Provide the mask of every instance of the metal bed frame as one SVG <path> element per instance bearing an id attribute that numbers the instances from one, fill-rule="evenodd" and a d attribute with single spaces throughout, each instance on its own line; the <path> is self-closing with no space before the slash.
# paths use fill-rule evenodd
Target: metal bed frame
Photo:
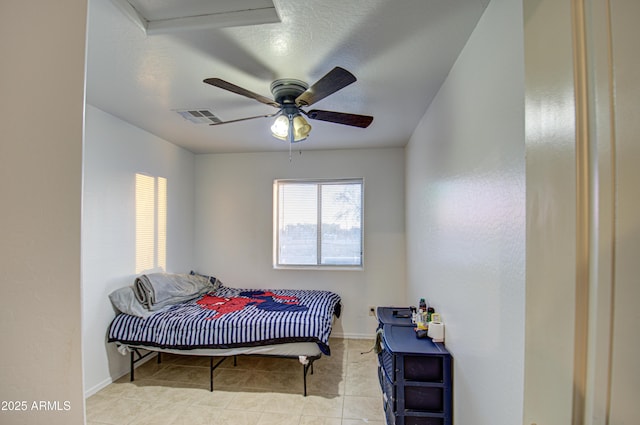
<path id="1" fill-rule="evenodd" d="M 144 359 L 156 353 L 157 353 L 157 363 L 161 364 L 161 351 L 155 351 L 149 350 L 146 354 L 141 354 L 138 347 L 130 347 L 130 382 L 134 382 L 135 372 L 135 365 Z M 317 355 L 313 356 L 306 356 L 308 361 L 302 364 L 303 368 L 303 374 L 304 396 L 307 397 L 307 375 L 309 371 L 313 375 L 313 362 L 321 358 L 321 355 Z M 224 356 L 214 364 L 214 358 L 218 356 L 208 356 L 210 359 L 210 391 L 213 392 L 213 380 L 214 370 L 224 362 L 229 356 Z M 298 358 L 298 357 L 279 355 L 241 354 L 245 356 L 256 356 L 276 358 Z M 233 355 L 234 367 L 237 366 L 237 355 Z M 135 356 L 139 357 L 136 360 Z"/>

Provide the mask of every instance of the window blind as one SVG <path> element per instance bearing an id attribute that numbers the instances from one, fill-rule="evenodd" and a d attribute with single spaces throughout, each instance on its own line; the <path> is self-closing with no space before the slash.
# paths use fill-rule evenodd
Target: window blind
<path id="1" fill-rule="evenodd" d="M 275 180 L 274 187 L 276 203 L 274 226 L 275 266 L 339 266 L 362 267 L 362 256 L 363 179 L 343 179 L 341 180 Z"/>

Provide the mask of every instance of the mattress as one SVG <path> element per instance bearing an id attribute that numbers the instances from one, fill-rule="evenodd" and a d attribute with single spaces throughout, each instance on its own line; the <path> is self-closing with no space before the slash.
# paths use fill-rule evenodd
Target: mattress
<path id="1" fill-rule="evenodd" d="M 172 306 L 147 318 L 143 318 L 122 313 L 115 317 L 110 326 L 108 340 L 126 346 L 145 347 L 154 350 L 182 352 L 186 350 L 191 354 L 211 355 L 199 350 L 216 350 L 217 355 L 246 354 L 293 355 L 310 355 L 309 347 L 297 343 L 311 343 L 323 354 L 330 355 L 329 340 L 334 316 L 340 316 L 340 297 L 333 292 L 314 290 L 252 289 L 231 288 L 222 286 L 215 291 L 189 301 Z"/>

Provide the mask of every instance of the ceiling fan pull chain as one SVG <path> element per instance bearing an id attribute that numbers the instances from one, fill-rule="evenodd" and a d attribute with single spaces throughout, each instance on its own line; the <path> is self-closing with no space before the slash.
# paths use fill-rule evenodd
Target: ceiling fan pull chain
<path id="1" fill-rule="evenodd" d="M 288 114 L 288 118 L 289 122 L 288 129 L 289 150 L 289 159 L 290 163 L 292 161 L 292 157 L 291 153 L 292 149 L 292 145 L 294 141 L 294 137 L 293 114 Z"/>

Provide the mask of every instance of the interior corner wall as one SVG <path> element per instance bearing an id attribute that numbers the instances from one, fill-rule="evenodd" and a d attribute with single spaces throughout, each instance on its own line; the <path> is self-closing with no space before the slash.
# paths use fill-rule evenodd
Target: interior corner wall
<path id="1" fill-rule="evenodd" d="M 113 344 L 105 342 L 108 327 L 115 314 L 107 295 L 114 290 L 132 284 L 135 276 L 135 173 L 167 178 L 167 238 L 166 271 L 184 273 L 193 267 L 195 155 L 99 109 L 91 105 L 86 105 L 84 169 L 82 245 L 83 319 L 83 343 L 85 396 L 91 395 L 128 371 L 129 358 L 118 353 Z"/>
<path id="2" fill-rule="evenodd" d="M 483 425 L 522 423 L 523 409 L 526 222 L 524 100 L 524 63 L 522 1 L 492 0 L 406 148 L 407 302 L 415 305 L 422 296 L 441 313 L 445 326 L 445 341 L 454 358 L 454 417 L 456 423 Z"/>
<path id="3" fill-rule="evenodd" d="M 294 152 L 291 162 L 286 152 L 196 155 L 196 258 L 198 271 L 216 276 L 226 285 L 244 288 L 292 288 L 333 290 L 341 296 L 343 306 L 341 318 L 334 324 L 333 335 L 349 337 L 373 337 L 377 323 L 374 317 L 368 316 L 368 306 L 403 304 L 405 298 L 404 151 L 401 147 L 396 149 L 313 150 Z M 364 177 L 364 271 L 294 270 L 274 270 L 273 265 L 273 180 L 280 178 L 346 178 Z"/>

